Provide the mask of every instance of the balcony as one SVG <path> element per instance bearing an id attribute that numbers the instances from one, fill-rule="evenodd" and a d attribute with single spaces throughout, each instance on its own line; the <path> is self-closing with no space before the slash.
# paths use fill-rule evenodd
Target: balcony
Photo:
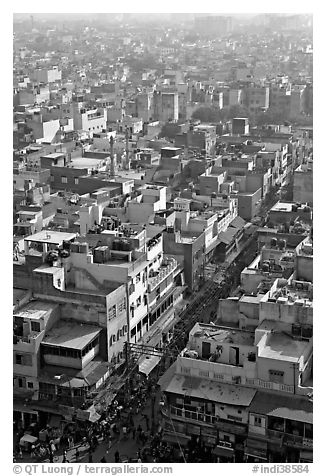
<path id="1" fill-rule="evenodd" d="M 279 391 L 290 393 L 294 393 L 294 386 L 278 383 L 266 381 L 259 379 L 252 379 L 246 378 L 246 385 L 249 385 L 255 387 Z"/>
<path id="2" fill-rule="evenodd" d="M 183 420 L 192 421 L 196 421 L 205 424 L 209 424 L 214 425 L 217 421 L 218 417 L 214 416 L 214 415 L 197 412 L 190 411 L 183 408 L 173 407 L 175 406 L 170 406 L 169 408 L 162 411 L 165 416 L 170 417 L 173 415 Z"/>
<path id="3" fill-rule="evenodd" d="M 156 273 L 158 273 L 154 276 L 148 278 L 148 292 L 152 292 L 161 282 L 177 268 L 178 264 L 175 258 L 170 257 L 164 259 L 163 263 Z"/>

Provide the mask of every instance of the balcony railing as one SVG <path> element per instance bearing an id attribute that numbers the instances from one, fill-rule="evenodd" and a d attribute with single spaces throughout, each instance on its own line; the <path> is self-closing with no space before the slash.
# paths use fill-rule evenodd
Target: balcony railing
<path id="1" fill-rule="evenodd" d="M 280 444 L 286 445 L 289 446 L 298 446 L 306 448 L 312 448 L 313 446 L 313 440 L 309 438 L 306 438 L 302 436 L 283 432 L 277 430 L 267 429 L 266 432 L 266 436 L 271 439 L 275 441 L 276 440 L 280 442 Z"/>
<path id="2" fill-rule="evenodd" d="M 157 286 L 169 275 L 177 268 L 178 262 L 173 258 L 166 258 L 167 264 L 162 266 L 158 269 L 158 273 L 155 277 L 148 278 L 148 288 L 149 292 L 153 292 L 151 291 Z"/>
<path id="3" fill-rule="evenodd" d="M 215 424 L 217 420 L 216 416 L 199 412 L 190 411 L 183 408 L 178 408 L 170 405 L 169 410 L 163 411 L 166 415 L 174 415 L 179 417 L 185 420 L 189 420 L 201 422 L 211 424 Z"/>
<path id="4" fill-rule="evenodd" d="M 281 391 L 289 393 L 294 393 L 294 386 L 280 383 L 271 382 L 269 381 L 265 381 L 261 379 L 252 379 L 246 378 L 246 384 L 251 386 L 258 387 L 266 389 L 275 390 Z"/>

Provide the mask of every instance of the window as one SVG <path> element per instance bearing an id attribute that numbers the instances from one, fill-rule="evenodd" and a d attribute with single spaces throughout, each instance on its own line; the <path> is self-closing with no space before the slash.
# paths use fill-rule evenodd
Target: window
<path id="1" fill-rule="evenodd" d="M 283 383 L 284 376 L 284 372 L 282 371 L 273 370 L 269 370 L 269 377 L 271 382 L 279 383 Z"/>
<path id="2" fill-rule="evenodd" d="M 16 354 L 16 364 L 17 364 L 21 365 L 22 363 L 22 355 L 18 354 Z"/>
<path id="3" fill-rule="evenodd" d="M 27 385 L 28 388 L 33 389 L 33 382 L 28 382 Z"/>
<path id="4" fill-rule="evenodd" d="M 67 183 L 67 177 L 65 176 L 61 176 L 61 183 Z"/>
<path id="5" fill-rule="evenodd" d="M 121 313 L 126 309 L 126 300 L 124 297 L 118 304 L 118 312 Z"/>
<path id="6" fill-rule="evenodd" d="M 31 330 L 35 332 L 40 332 L 40 323 L 35 321 L 31 321 Z"/>
<path id="7" fill-rule="evenodd" d="M 77 185 L 79 184 L 79 179 L 77 178 L 74 179 L 74 184 Z"/>
<path id="8" fill-rule="evenodd" d="M 115 305 L 110 308 L 109 308 L 108 312 L 108 316 L 109 320 L 114 319 L 116 316 L 116 305 Z"/>
<path id="9" fill-rule="evenodd" d="M 199 372 L 199 376 L 205 377 L 209 377 L 209 371 L 206 371 L 202 370 L 200 371 Z"/>
<path id="10" fill-rule="evenodd" d="M 54 182 L 54 176 L 52 175 L 50 175 L 50 181 L 53 182 Z"/>
<path id="11" fill-rule="evenodd" d="M 262 421 L 261 417 L 259 417 L 255 416 L 254 419 L 254 425 L 257 426 L 261 426 L 262 422 Z"/>
<path id="12" fill-rule="evenodd" d="M 190 374 L 190 368 L 181 367 L 181 370 L 183 374 Z"/>

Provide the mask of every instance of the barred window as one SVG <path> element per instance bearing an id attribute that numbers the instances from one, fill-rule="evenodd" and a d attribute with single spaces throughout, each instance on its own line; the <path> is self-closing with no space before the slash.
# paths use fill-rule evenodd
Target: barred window
<path id="1" fill-rule="evenodd" d="M 116 316 L 116 305 L 115 305 L 110 308 L 109 307 L 108 316 L 109 320 L 114 319 Z"/>
<path id="2" fill-rule="evenodd" d="M 124 297 L 118 304 L 118 312 L 121 313 L 126 309 L 126 300 Z"/>

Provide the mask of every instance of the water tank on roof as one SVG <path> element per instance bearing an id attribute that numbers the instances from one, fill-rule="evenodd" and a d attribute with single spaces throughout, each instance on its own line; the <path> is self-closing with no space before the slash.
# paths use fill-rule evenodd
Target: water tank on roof
<path id="1" fill-rule="evenodd" d="M 115 239 L 114 241 L 113 239 L 112 246 L 112 250 L 120 251 L 121 249 L 121 240 L 119 239 Z"/>
<path id="2" fill-rule="evenodd" d="M 264 272 L 268 272 L 270 269 L 270 267 L 268 263 L 263 263 L 261 267 L 262 271 Z"/>
<path id="3" fill-rule="evenodd" d="M 70 241 L 66 241 L 64 240 L 62 244 L 63 251 L 64 250 L 70 250 L 70 248 L 72 244 Z"/>
<path id="4" fill-rule="evenodd" d="M 278 246 L 280 250 L 284 250 L 286 247 L 286 240 L 284 239 L 280 239 L 278 242 Z"/>
<path id="5" fill-rule="evenodd" d="M 79 244 L 79 251 L 80 253 L 84 253 L 87 254 L 89 250 L 89 246 L 87 242 L 86 242 Z"/>
<path id="6" fill-rule="evenodd" d="M 131 251 L 132 247 L 131 248 L 131 243 L 127 240 L 126 239 L 122 239 L 121 242 L 121 251 Z"/>
<path id="7" fill-rule="evenodd" d="M 275 238 L 271 238 L 270 244 L 271 248 L 275 248 L 277 245 L 277 239 Z"/>
<path id="8" fill-rule="evenodd" d="M 79 253 L 79 243 L 72 243 L 70 249 L 71 252 L 74 253 Z"/>

